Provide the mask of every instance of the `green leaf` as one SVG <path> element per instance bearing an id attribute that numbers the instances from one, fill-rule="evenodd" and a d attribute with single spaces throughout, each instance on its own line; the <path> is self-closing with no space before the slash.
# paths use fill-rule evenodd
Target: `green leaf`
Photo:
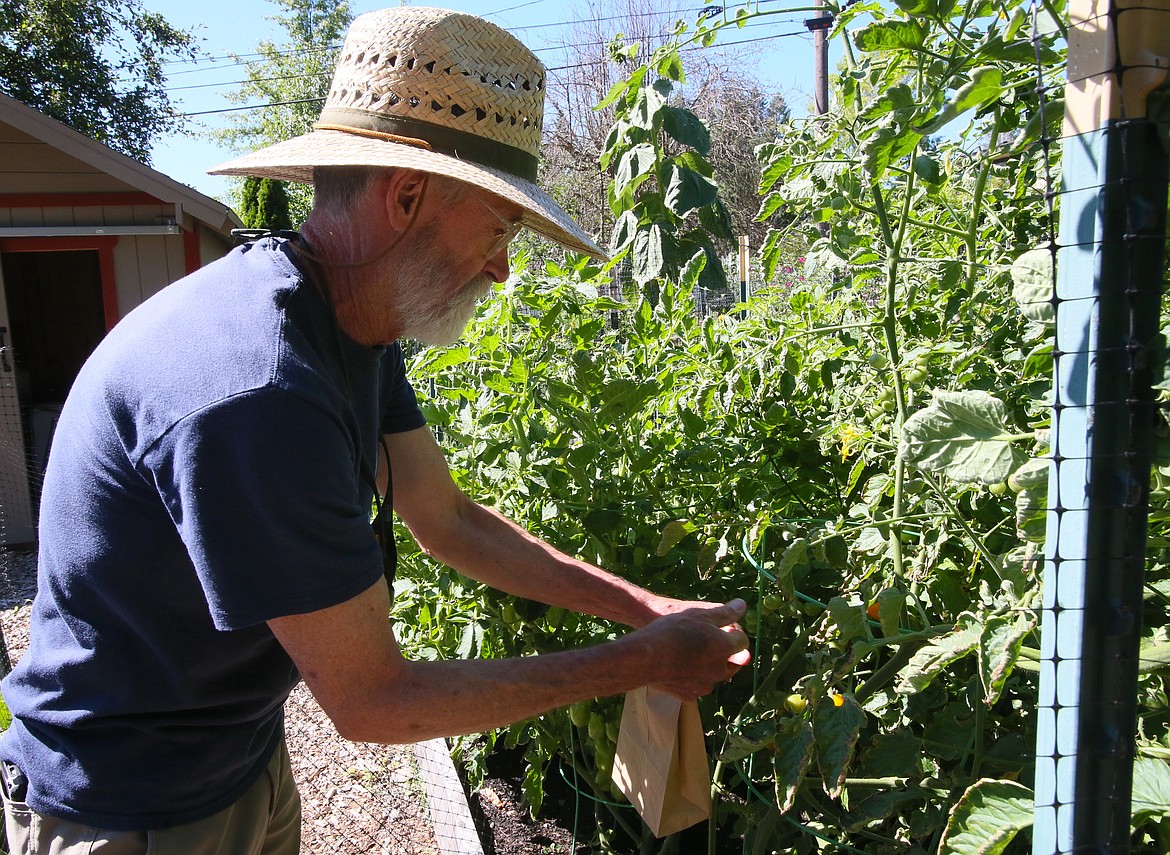
<path id="1" fill-rule="evenodd" d="M 709 153 L 711 145 L 711 137 L 706 125 L 691 111 L 686 109 L 672 106 L 667 106 L 662 109 L 663 123 L 662 128 L 668 135 L 681 144 L 691 147 L 704 156 Z"/>
<path id="2" fill-rule="evenodd" d="M 894 111 L 907 109 L 915 106 L 916 102 L 913 92 L 908 85 L 903 83 L 888 88 L 878 93 L 873 99 L 861 112 L 858 117 L 861 121 L 872 122 Z"/>
<path id="3" fill-rule="evenodd" d="M 982 625 L 977 621 L 973 621 L 946 636 L 931 642 L 918 650 L 899 674 L 899 679 L 895 689 L 898 694 L 907 695 L 918 693 L 925 689 L 944 668 L 978 649 L 982 633 Z"/>
<path id="4" fill-rule="evenodd" d="M 644 284 L 659 276 L 664 268 L 665 262 L 662 229 L 656 224 L 652 224 L 649 228 L 637 231 L 634 239 L 632 250 L 633 274 L 636 282 Z"/>
<path id="5" fill-rule="evenodd" d="M 865 721 L 865 712 L 851 695 L 835 695 L 820 699 L 813 716 L 813 726 L 817 748 L 817 759 L 826 793 L 835 798 L 840 796 L 861 728 Z"/>
<path id="6" fill-rule="evenodd" d="M 1131 803 L 1132 807 L 1132 823 L 1136 827 L 1150 820 L 1164 818 L 1170 816 L 1170 763 L 1161 759 L 1139 756 L 1134 760 L 1134 766 Z"/>
<path id="7" fill-rule="evenodd" d="M 436 351 L 431 351 L 434 355 L 422 365 L 424 370 L 432 372 L 439 372 L 468 362 L 471 358 L 470 349 L 464 345 L 459 345 Z"/>
<path id="8" fill-rule="evenodd" d="M 658 544 L 656 548 L 656 556 L 661 557 L 666 555 L 686 536 L 698 530 L 697 526 L 690 520 L 676 520 L 670 522 L 664 527 Z"/>
<path id="9" fill-rule="evenodd" d="M 658 58 L 655 64 L 655 69 L 659 75 L 677 83 L 686 83 L 686 78 L 682 62 L 677 50 L 668 50 Z"/>
<path id="10" fill-rule="evenodd" d="M 955 0 L 895 0 L 896 5 L 909 16 L 916 18 L 926 17 L 936 19 L 945 19 L 950 15 L 955 5 Z"/>
<path id="11" fill-rule="evenodd" d="M 792 156 L 782 155 L 772 160 L 762 169 L 758 192 L 761 196 L 771 191 L 774 186 L 791 168 L 793 164 Z M 759 155 L 760 149 L 756 149 Z"/>
<path id="12" fill-rule="evenodd" d="M 629 120 L 636 127 L 649 131 L 653 131 L 660 112 L 666 103 L 665 97 L 657 85 L 640 87 L 630 113 Z"/>
<path id="13" fill-rule="evenodd" d="M 792 808 L 798 790 L 806 775 L 811 762 L 816 741 L 812 724 L 803 717 L 782 719 L 777 727 L 776 738 L 776 753 L 774 759 L 777 804 L 782 812 L 786 812 Z"/>
<path id="14" fill-rule="evenodd" d="M 693 210 L 713 203 L 718 197 L 717 185 L 712 180 L 688 168 L 671 164 L 664 197 L 667 208 L 681 217 Z"/>
<path id="15" fill-rule="evenodd" d="M 997 67 L 982 67 L 973 71 L 970 80 L 956 91 L 954 95 L 933 118 L 915 130 L 924 135 L 933 134 L 963 113 L 973 108 L 980 107 L 999 98 L 1004 92 L 1003 72 Z"/>
<path id="16" fill-rule="evenodd" d="M 906 592 L 897 589 L 887 588 L 880 592 L 877 598 L 878 608 L 878 619 L 884 635 L 888 637 L 895 637 L 900 630 L 902 614 L 906 598 Z"/>
<path id="17" fill-rule="evenodd" d="M 693 290 L 698 281 L 707 262 L 707 256 L 705 252 L 699 251 L 692 256 L 683 268 L 679 275 L 679 284 L 688 291 Z"/>
<path id="18" fill-rule="evenodd" d="M 639 220 L 636 214 L 632 211 L 627 209 L 620 215 L 615 224 L 610 239 L 610 256 L 616 255 L 632 243 L 635 237 Z"/>
<path id="19" fill-rule="evenodd" d="M 916 175 L 922 180 L 928 184 L 933 185 L 938 185 L 942 183 L 943 175 L 938 161 L 934 157 L 923 154 L 915 157 L 913 163 L 913 169 Z"/>
<path id="20" fill-rule="evenodd" d="M 659 391 L 658 383 L 653 380 L 639 382 L 625 378 L 618 378 L 607 384 L 602 393 L 604 402 L 598 413 L 598 419 L 604 423 L 617 423 L 628 419 L 631 414 L 639 410 L 646 402 L 654 397 Z"/>
<path id="21" fill-rule="evenodd" d="M 838 640 L 843 646 L 857 638 L 869 638 L 866 610 L 864 606 L 850 603 L 842 597 L 837 596 L 830 599 L 827 604 L 831 620 L 838 626 Z"/>
<path id="22" fill-rule="evenodd" d="M 739 731 L 729 731 L 727 735 L 727 743 L 717 757 L 720 762 L 727 763 L 739 761 L 764 748 L 774 743 L 777 733 L 777 729 L 773 721 L 767 720 L 760 720 L 749 723 Z"/>
<path id="23" fill-rule="evenodd" d="M 863 168 L 868 176 L 874 179 L 880 178 L 891 164 L 910 153 L 920 140 L 922 135 L 896 125 L 889 124 L 882 127 L 872 136 L 866 140 L 863 151 Z"/>
<path id="24" fill-rule="evenodd" d="M 1029 320 L 1051 326 L 1055 320 L 1055 309 L 1053 303 L 1055 274 L 1053 253 L 1046 247 L 1032 249 L 1019 256 L 1011 266 L 1011 276 L 1013 284 L 1013 296 L 1023 313 Z"/>
<path id="25" fill-rule="evenodd" d="M 902 20 L 886 20 L 867 25 L 858 30 L 854 37 L 855 43 L 860 50 L 870 52 L 908 50 L 915 50 L 922 47 L 926 32 L 924 26 L 916 21 Z"/>
<path id="26" fill-rule="evenodd" d="M 597 111 L 604 110 L 615 103 L 619 99 L 640 87 L 642 82 L 649 70 L 647 66 L 642 66 L 631 74 L 628 78 L 617 81 L 610 89 L 602 100 L 593 108 Z"/>
<path id="27" fill-rule="evenodd" d="M 614 179 L 614 195 L 620 198 L 629 190 L 633 190 L 643 181 L 652 175 L 657 156 L 654 146 L 648 143 L 641 143 L 626 151 L 619 160 Z"/>
<path id="28" fill-rule="evenodd" d="M 931 405 L 910 416 L 903 427 L 898 452 L 905 460 L 923 471 L 942 473 L 955 482 L 992 484 L 1004 481 L 1015 468 L 1023 454 L 1015 449 L 1010 441 L 1006 407 L 1003 402 L 982 391 L 951 392 L 936 389 Z"/>
<path id="29" fill-rule="evenodd" d="M 906 730 L 896 730 L 886 733 L 880 733 L 874 737 L 872 746 L 863 755 L 864 768 L 871 774 L 878 776 L 910 776 L 920 773 L 923 754 L 923 742 L 922 738 Z"/>
<path id="30" fill-rule="evenodd" d="M 946 828 L 938 849 L 939 855 L 1000 855 L 1021 830 L 1031 827 L 1033 820 L 1033 793 L 1029 788 L 1009 780 L 981 779 L 969 787 L 951 811 Z"/>
<path id="31" fill-rule="evenodd" d="M 793 569 L 797 566 L 803 565 L 807 560 L 808 541 L 804 538 L 798 538 L 784 548 L 776 566 L 775 573 L 777 584 L 786 597 L 790 599 L 795 598 L 795 586 L 793 580 Z"/>
<path id="32" fill-rule="evenodd" d="M 984 703 L 990 707 L 998 701 L 1005 683 L 1017 660 L 1024 640 L 1033 628 L 1031 622 L 1022 614 L 1014 619 L 999 615 L 990 616 L 985 623 L 980 637 L 979 652 L 980 673 L 984 689 Z"/>

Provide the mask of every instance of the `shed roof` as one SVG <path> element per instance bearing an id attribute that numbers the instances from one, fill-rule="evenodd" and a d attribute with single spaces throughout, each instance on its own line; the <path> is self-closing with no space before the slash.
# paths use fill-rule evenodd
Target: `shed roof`
<path id="1" fill-rule="evenodd" d="M 234 211 L 220 202 L 72 129 L 66 125 L 0 92 L 0 121 L 114 178 L 163 202 L 176 205 L 176 221 L 181 223 L 184 212 L 206 224 L 210 228 L 226 235 L 233 228 L 242 227 L 242 223 Z"/>

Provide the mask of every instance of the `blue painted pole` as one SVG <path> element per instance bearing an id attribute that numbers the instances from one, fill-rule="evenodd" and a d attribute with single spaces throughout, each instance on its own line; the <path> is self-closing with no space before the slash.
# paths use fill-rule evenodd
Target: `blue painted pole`
<path id="1" fill-rule="evenodd" d="M 1148 94 L 1168 85 L 1166 56 L 1170 48 L 1170 0 L 1072 0 L 1056 296 L 1056 348 L 1048 518 L 1043 586 L 1042 658 L 1037 736 L 1033 853 L 1129 853 L 1139 640 L 1150 474 L 1157 404 L 1151 387 L 1161 305 L 1169 160 L 1147 108 Z"/>

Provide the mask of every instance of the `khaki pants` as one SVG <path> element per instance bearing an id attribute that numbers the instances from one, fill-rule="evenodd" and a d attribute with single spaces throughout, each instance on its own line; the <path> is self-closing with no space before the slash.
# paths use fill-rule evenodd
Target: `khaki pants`
<path id="1" fill-rule="evenodd" d="M 291 772 L 287 750 L 283 743 L 261 777 L 236 803 L 208 818 L 176 827 L 142 832 L 108 831 L 37 813 L 22 803 L 4 799 L 5 822 L 10 852 L 14 855 L 191 855 L 298 855 L 300 847 L 300 800 Z"/>

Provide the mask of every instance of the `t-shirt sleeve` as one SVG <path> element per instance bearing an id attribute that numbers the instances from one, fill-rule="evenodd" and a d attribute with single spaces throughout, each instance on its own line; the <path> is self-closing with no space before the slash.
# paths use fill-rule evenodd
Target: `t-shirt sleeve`
<path id="1" fill-rule="evenodd" d="M 340 419 L 298 395 L 271 389 L 244 394 L 188 417 L 172 429 L 145 460 L 191 557 L 217 629 L 238 629 L 276 617 L 314 611 L 344 602 L 372 586 L 382 575 L 381 555 L 369 523 L 370 493 L 357 472 L 354 447 Z"/>
<path id="2" fill-rule="evenodd" d="M 383 360 L 382 383 L 383 387 L 382 400 L 386 402 L 382 415 L 381 428 L 383 433 L 401 433 L 424 426 L 426 422 L 418 404 L 416 393 L 407 376 L 404 359 L 400 345 L 395 343 L 386 350 Z"/>

